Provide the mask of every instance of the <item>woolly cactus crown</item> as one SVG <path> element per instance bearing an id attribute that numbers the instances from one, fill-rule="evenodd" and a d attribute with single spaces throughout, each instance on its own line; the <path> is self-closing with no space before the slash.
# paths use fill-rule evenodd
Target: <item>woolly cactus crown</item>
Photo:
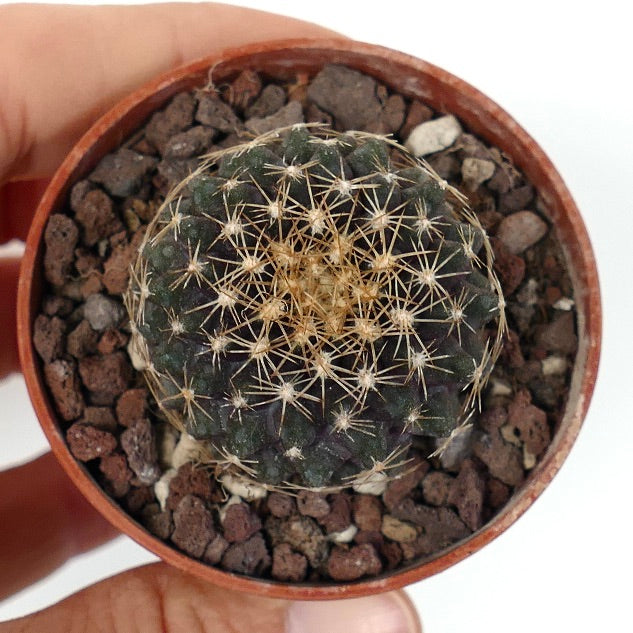
<path id="1" fill-rule="evenodd" d="M 384 137 L 358 132 L 341 133 L 301 125 L 273 132 L 207 157 L 200 168 L 170 193 L 146 233 L 126 298 L 136 349 L 157 402 L 170 420 L 202 443 L 211 463 L 269 486 L 334 487 L 374 481 L 406 463 L 406 452 L 416 436 L 448 437 L 467 420 L 498 353 L 503 325 L 503 298 L 492 268 L 492 253 L 485 233 L 461 196 L 397 144 Z"/>

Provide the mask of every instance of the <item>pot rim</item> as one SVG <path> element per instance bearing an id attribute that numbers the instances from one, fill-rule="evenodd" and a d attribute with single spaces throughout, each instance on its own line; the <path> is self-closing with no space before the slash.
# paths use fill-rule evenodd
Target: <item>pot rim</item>
<path id="1" fill-rule="evenodd" d="M 167 72 L 139 88 L 108 111 L 81 138 L 60 166 L 40 202 L 28 235 L 19 278 L 17 321 L 19 355 L 28 391 L 38 419 L 56 457 L 69 476 L 98 511 L 118 529 L 173 566 L 222 587 L 276 598 L 318 600 L 357 597 L 399 588 L 440 572 L 472 554 L 501 534 L 534 502 L 558 471 L 576 439 L 589 406 L 598 370 L 601 336 L 601 306 L 597 269 L 587 232 L 577 208 L 562 179 L 545 153 L 520 125 L 493 101 L 471 85 L 442 69 L 410 55 L 380 46 L 339 38 L 277 40 L 228 49 Z M 86 173 L 88 151 L 99 157 L 123 141 L 133 128 L 116 133 L 121 120 L 141 122 L 138 115 L 144 106 L 160 107 L 166 99 L 160 98 L 172 87 L 192 75 L 202 84 L 209 70 L 224 66 L 237 69 L 244 60 L 254 63 L 264 55 L 274 55 L 279 59 L 292 51 L 302 55 L 305 63 L 312 58 L 356 60 L 356 68 L 375 75 L 388 65 L 407 73 L 406 85 L 393 84 L 398 92 L 424 98 L 424 77 L 432 77 L 437 86 L 461 99 L 462 104 L 476 102 L 479 109 L 477 120 L 455 114 L 480 136 L 498 147 L 501 133 L 512 134 L 516 156 L 508 152 L 538 190 L 553 218 L 572 275 L 577 310 L 579 343 L 565 415 L 545 454 L 522 485 L 500 511 L 485 525 L 469 537 L 416 564 L 372 578 L 349 583 L 323 584 L 291 584 L 236 575 L 193 559 L 151 534 L 114 502 L 70 453 L 42 378 L 41 363 L 34 350 L 31 333 L 42 279 L 34 275 L 41 269 L 42 237 L 50 213 L 60 207 L 69 189 L 69 184 L 81 172 Z M 118 141 L 106 147 L 103 134 L 117 134 Z M 534 180 L 547 184 L 547 195 Z M 442 93 L 431 95 L 439 99 L 442 106 Z"/>

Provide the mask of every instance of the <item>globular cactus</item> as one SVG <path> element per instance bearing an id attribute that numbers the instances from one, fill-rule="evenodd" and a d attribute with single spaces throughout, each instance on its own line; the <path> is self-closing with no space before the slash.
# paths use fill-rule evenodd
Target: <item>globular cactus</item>
<path id="1" fill-rule="evenodd" d="M 487 237 L 461 195 L 389 138 L 360 132 L 336 133 L 327 129 L 300 125 L 266 134 L 244 144 L 209 155 L 200 168 L 171 192 L 147 230 L 126 298 L 132 326 L 133 344 L 158 404 L 170 420 L 199 441 L 216 467 L 272 487 L 341 487 L 387 477 L 406 462 L 406 452 L 417 436 L 448 437 L 468 419 L 498 353 L 503 325 L 503 298 L 492 268 L 492 254 Z"/>

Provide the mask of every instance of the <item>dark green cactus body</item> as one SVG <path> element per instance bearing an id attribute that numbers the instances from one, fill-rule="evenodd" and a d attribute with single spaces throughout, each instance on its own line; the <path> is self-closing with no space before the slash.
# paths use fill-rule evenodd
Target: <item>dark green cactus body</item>
<path id="1" fill-rule="evenodd" d="M 269 485 L 342 486 L 401 464 L 414 436 L 447 437 L 465 420 L 497 356 L 503 302 L 492 270 L 489 242 L 469 211 L 456 207 L 465 201 L 400 147 L 382 137 L 359 133 L 341 134 L 300 126 L 272 133 L 214 157 L 170 195 L 149 228 L 126 299 L 137 345 L 146 363 L 148 380 L 161 407 L 175 423 L 208 446 L 210 456 L 220 465 Z M 497 318 L 497 336 L 488 341 L 483 331 Z"/>

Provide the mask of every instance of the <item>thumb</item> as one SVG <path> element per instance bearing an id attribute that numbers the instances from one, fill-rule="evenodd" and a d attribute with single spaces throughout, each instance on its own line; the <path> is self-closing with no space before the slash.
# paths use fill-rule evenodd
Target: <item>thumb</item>
<path id="1" fill-rule="evenodd" d="M 419 621 L 409 600 L 402 591 L 349 600 L 314 603 L 304 603 L 257 597 L 230 591 L 213 586 L 161 563 L 155 563 L 126 572 L 92 586 L 43 611 L 5 624 L 2 633 L 66 633 L 70 631 L 87 631 L 98 633 L 250 633 L 255 630 L 259 633 L 312 633 L 317 631 L 331 633 L 421 633 Z"/>

